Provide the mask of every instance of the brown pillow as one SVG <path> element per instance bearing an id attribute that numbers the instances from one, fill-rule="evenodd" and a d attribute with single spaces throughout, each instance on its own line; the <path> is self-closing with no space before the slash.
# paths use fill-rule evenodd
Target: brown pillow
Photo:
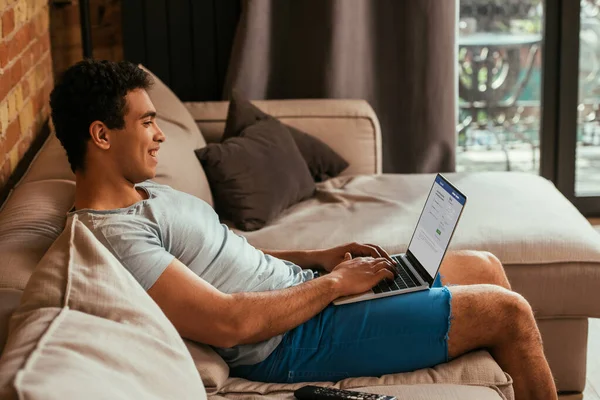
<path id="1" fill-rule="evenodd" d="M 314 137 L 293 127 L 284 124 L 291 134 L 301 154 L 309 168 L 311 175 L 315 181 L 320 182 L 336 176 L 349 166 L 348 162 L 345 160 L 326 144 Z M 233 90 L 229 106 L 225 130 L 222 139 L 224 141 L 232 137 L 239 136 L 244 129 L 260 121 L 275 118 L 263 112 L 246 99 L 237 92 Z"/>
<path id="2" fill-rule="evenodd" d="M 220 217 L 233 222 L 237 228 L 247 231 L 253 231 L 261 228 L 288 207 L 314 194 L 315 184 L 305 163 L 288 129 L 276 119 L 268 119 L 246 127 L 239 136 L 230 138 L 219 144 L 209 144 L 204 148 L 195 150 L 197 156 L 203 166 L 208 178 L 215 201 L 216 210 Z"/>

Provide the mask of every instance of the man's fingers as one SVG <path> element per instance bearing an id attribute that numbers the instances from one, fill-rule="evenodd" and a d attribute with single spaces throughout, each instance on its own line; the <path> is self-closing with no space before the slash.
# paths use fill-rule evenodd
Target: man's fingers
<path id="1" fill-rule="evenodd" d="M 374 247 L 379 253 L 381 258 L 382 257 L 383 257 L 387 259 L 394 264 L 396 264 L 396 263 L 391 257 L 384 249 L 377 245 L 371 244 L 367 244 L 367 246 L 369 246 Z"/>
<path id="2" fill-rule="evenodd" d="M 388 260 L 382 257 L 378 257 L 380 258 L 362 258 L 364 259 L 368 262 L 370 266 L 375 267 L 379 264 L 382 263 L 386 263 L 391 264 Z"/>
<path id="3" fill-rule="evenodd" d="M 374 258 L 378 258 L 383 257 L 375 247 L 369 245 L 356 243 L 354 246 L 353 252 L 354 252 L 363 256 L 370 256 Z"/>
<path id="4" fill-rule="evenodd" d="M 388 279 L 393 280 L 395 277 L 393 273 L 388 269 L 384 268 L 382 268 L 376 273 L 379 278 L 380 276 L 380 280 Z"/>
<path id="5" fill-rule="evenodd" d="M 390 263 L 387 259 L 381 258 L 379 258 L 377 262 L 373 264 L 373 269 L 378 272 L 379 270 L 384 269 L 389 270 L 393 277 L 394 273 L 394 268 L 392 263 Z"/>

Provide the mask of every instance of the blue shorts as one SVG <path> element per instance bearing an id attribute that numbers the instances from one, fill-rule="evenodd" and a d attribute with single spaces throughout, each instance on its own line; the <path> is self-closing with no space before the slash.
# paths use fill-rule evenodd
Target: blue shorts
<path id="1" fill-rule="evenodd" d="M 411 371 L 440 364 L 448 361 L 448 335 L 451 317 L 451 294 L 447 287 L 442 286 L 439 274 L 431 289 L 407 294 L 338 306 L 331 305 L 308 321 L 285 334 L 280 345 L 263 361 L 254 365 L 231 368 L 231 376 L 241 377 L 254 381 L 278 383 L 288 383 L 318 381 L 337 381 L 348 377 L 373 376 Z"/>

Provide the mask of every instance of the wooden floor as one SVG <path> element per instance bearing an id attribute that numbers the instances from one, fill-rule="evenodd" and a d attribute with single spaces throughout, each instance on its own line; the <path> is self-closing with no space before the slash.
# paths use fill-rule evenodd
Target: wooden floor
<path id="1" fill-rule="evenodd" d="M 587 362 L 587 376 L 586 387 L 584 391 L 584 400 L 600 400 L 600 319 L 590 319 L 589 322 L 588 347 Z M 594 218 L 589 220 L 596 228 L 600 233 L 600 218 Z"/>

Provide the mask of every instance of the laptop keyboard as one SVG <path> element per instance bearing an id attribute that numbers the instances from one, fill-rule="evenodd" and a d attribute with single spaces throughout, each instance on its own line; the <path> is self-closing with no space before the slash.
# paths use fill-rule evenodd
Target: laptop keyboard
<path id="1" fill-rule="evenodd" d="M 380 282 L 379 284 L 372 288 L 373 292 L 377 294 L 378 293 L 394 291 L 419 286 L 418 280 L 412 273 L 409 268 L 405 268 L 398 258 L 394 257 L 394 260 L 398 262 L 398 263 L 395 267 L 397 275 L 394 280 L 389 280 L 387 279 Z"/>

